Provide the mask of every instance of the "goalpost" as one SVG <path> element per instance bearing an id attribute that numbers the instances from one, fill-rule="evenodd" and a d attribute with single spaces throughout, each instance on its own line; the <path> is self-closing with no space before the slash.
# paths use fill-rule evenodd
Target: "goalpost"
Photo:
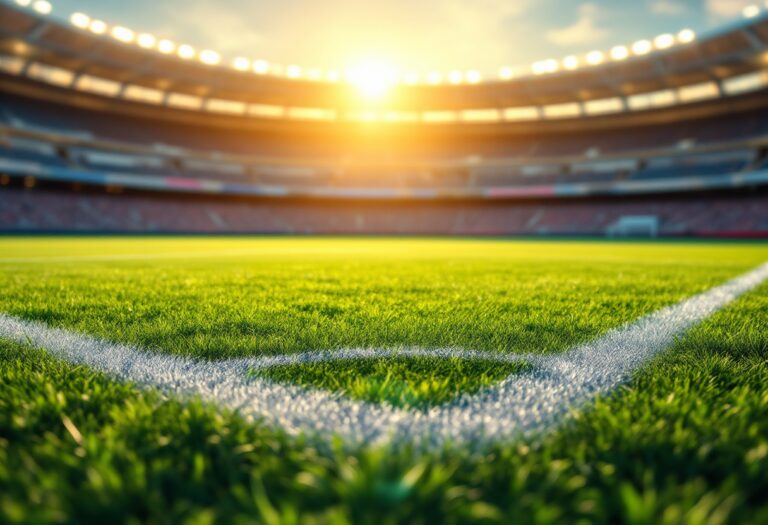
<path id="1" fill-rule="evenodd" d="M 654 238 L 658 236 L 660 224 L 659 218 L 654 215 L 640 215 L 636 216 L 622 216 L 615 222 L 606 228 L 606 235 L 609 237 L 645 237 Z"/>

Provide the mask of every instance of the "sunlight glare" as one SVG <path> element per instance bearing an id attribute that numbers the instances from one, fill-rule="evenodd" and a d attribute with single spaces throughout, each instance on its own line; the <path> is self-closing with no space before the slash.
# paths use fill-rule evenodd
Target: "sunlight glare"
<path id="1" fill-rule="evenodd" d="M 356 87 L 362 97 L 368 100 L 380 100 L 386 97 L 390 90 L 397 83 L 397 74 L 394 68 L 389 63 L 377 60 L 368 60 L 360 63 L 348 71 L 347 77 L 349 82 Z"/>

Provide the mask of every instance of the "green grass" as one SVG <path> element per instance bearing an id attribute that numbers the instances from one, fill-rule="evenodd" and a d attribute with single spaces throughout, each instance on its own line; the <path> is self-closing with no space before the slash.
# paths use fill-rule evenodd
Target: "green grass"
<path id="1" fill-rule="evenodd" d="M 534 353 L 557 352 L 596 337 L 614 327 L 709 288 L 768 258 L 768 249 L 759 245 L 722 245 L 622 243 L 598 243 L 361 239 L 236 239 L 134 238 L 122 239 L 0 238 L 1 265 L 0 311 L 162 351 L 208 359 L 359 347 L 398 348 L 409 346 Z M 300 373 L 294 368 L 273 377 L 344 391 L 365 399 L 412 405 L 437 403 L 465 391 L 474 391 L 508 374 L 504 371 L 484 379 L 482 370 L 455 369 L 450 376 L 436 368 L 415 373 L 404 383 L 405 368 L 388 378 L 379 371 L 356 378 L 353 370 L 338 362 Z"/>
<path id="2" fill-rule="evenodd" d="M 501 362 L 486 360 L 469 360 L 460 358 L 408 357 L 394 357 L 385 359 L 356 359 L 339 362 L 327 362 L 278 366 L 258 371 L 257 375 L 281 382 L 322 388 L 358 399 L 371 402 L 384 402 L 396 407 L 426 408 L 450 401 L 461 393 L 474 393 L 511 375 L 530 368 L 525 362 Z"/>
<path id="3" fill-rule="evenodd" d="M 764 285 L 699 326 L 635 376 L 627 386 L 578 414 L 568 425 L 540 439 L 502 443 L 478 457 L 452 450 L 416 457 L 408 448 L 323 452 L 267 426 L 247 422 L 232 413 L 195 402 L 183 402 L 121 384 L 85 368 L 62 363 L 42 351 L 0 341 L 0 523 L 572 523 L 768 523 L 768 286 Z M 740 245 L 311 239 L 30 239 L 0 239 L 0 311 L 164 351 L 206 358 L 353 347 L 449 347 L 512 352 L 556 352 L 599 335 L 617 325 L 708 288 L 768 260 L 768 246 Z M 270 370 L 271 377 L 338 390 L 367 399 L 424 406 L 497 381 L 503 374 L 480 363 L 443 363 L 440 367 L 399 360 Z M 97 259 L 105 254 L 154 254 L 154 258 Z"/>
<path id="4" fill-rule="evenodd" d="M 302 239 L 25 239 L 0 239 L 0 311 L 172 353 L 210 358 L 358 347 L 454 347 L 492 351 L 555 352 L 600 335 L 608 329 L 713 286 L 768 259 L 768 249 L 760 245 L 718 245 L 591 243 L 549 243 L 489 241 Z M 98 256 L 149 254 L 149 258 L 98 260 Z"/>

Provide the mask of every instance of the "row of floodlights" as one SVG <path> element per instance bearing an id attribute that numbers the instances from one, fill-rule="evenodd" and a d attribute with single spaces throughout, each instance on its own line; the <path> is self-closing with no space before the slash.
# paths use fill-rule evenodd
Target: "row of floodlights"
<path id="1" fill-rule="evenodd" d="M 677 45 L 688 44 L 696 40 L 696 33 L 688 28 L 674 34 L 662 34 L 651 40 L 640 40 L 629 46 L 615 46 L 607 52 L 593 51 L 581 56 L 571 55 L 560 60 L 550 59 L 536 62 L 529 67 L 521 68 L 504 67 L 499 70 L 498 77 L 504 80 L 531 73 L 537 75 L 550 74 L 565 70 L 571 71 L 586 66 L 597 66 L 609 61 L 622 61 L 635 56 L 643 56 L 657 50 L 665 50 Z M 108 35 L 121 42 L 157 51 L 163 54 L 174 54 L 184 60 L 197 59 L 204 64 L 214 66 L 221 65 L 223 60 L 221 54 L 210 49 L 198 50 L 187 44 L 178 44 L 171 40 L 157 37 L 149 33 L 139 33 L 120 25 L 110 26 L 104 21 L 92 18 L 84 13 L 76 12 L 68 18 L 74 26 L 98 35 Z M 336 70 L 325 71 L 313 68 L 305 69 L 296 65 L 283 66 L 260 59 L 252 60 L 246 57 L 237 57 L 232 60 L 231 65 L 235 70 L 260 74 L 284 75 L 293 79 L 304 78 L 309 80 L 335 82 L 342 80 L 342 75 Z M 415 73 L 405 74 L 401 80 L 404 84 L 412 85 L 422 83 L 437 85 L 442 83 L 459 84 L 465 83 L 476 84 L 484 80 L 478 71 L 453 71 L 445 75 L 438 72 L 431 72 L 423 77 Z M 46 0 L 15 0 L 18 5 L 31 8 L 44 16 L 52 12 L 52 4 Z M 751 5 L 744 8 L 743 13 L 744 18 L 754 18 L 764 13 L 760 6 Z M 355 72 L 346 72 L 346 79 L 350 80 Z"/>
<path id="2" fill-rule="evenodd" d="M 46 0 L 15 0 L 17 4 L 23 7 L 30 7 L 38 13 L 43 15 L 47 15 L 51 13 L 53 8 L 51 3 Z"/>
<path id="3" fill-rule="evenodd" d="M 629 46 L 616 46 L 606 53 L 598 50 L 590 52 L 582 57 L 571 55 L 560 60 L 552 59 L 535 62 L 531 67 L 531 72 L 536 75 L 555 73 L 562 70 L 574 70 L 584 66 L 596 66 L 609 61 L 622 61 L 634 56 L 641 56 L 646 55 L 656 50 L 665 50 L 677 45 L 692 43 L 696 39 L 696 35 L 691 29 L 685 29 L 676 34 L 662 34 L 651 40 L 640 40 Z M 514 75 L 514 70 L 510 68 L 502 68 L 499 75 L 503 79 L 511 79 Z"/>
<path id="4" fill-rule="evenodd" d="M 675 35 L 671 34 L 662 34 L 651 40 L 640 40 L 629 46 L 616 46 L 607 53 L 600 51 L 593 51 L 582 57 L 573 55 L 560 60 L 552 59 L 536 62 L 531 67 L 529 71 L 536 75 L 557 72 L 561 70 L 574 70 L 580 67 L 600 65 L 608 60 L 621 61 L 631 57 L 645 55 L 655 50 L 664 50 L 679 44 L 687 44 L 693 42 L 697 36 L 691 29 L 684 29 Z M 154 49 L 165 54 L 177 54 L 181 59 L 190 60 L 196 57 L 203 63 L 209 65 L 220 65 L 223 59 L 218 52 L 211 50 L 196 51 L 194 47 L 186 44 L 178 45 L 169 39 L 160 39 L 149 33 L 136 33 L 127 27 L 119 26 L 109 27 L 103 20 L 93 19 L 82 12 L 70 15 L 70 21 L 74 26 L 100 35 L 107 34 L 124 43 L 135 43 L 146 49 Z M 282 66 L 260 59 L 254 60 L 244 57 L 233 58 L 231 65 L 234 69 L 244 72 L 252 71 L 259 74 L 283 74 L 290 78 L 306 78 L 310 80 L 337 82 L 342 79 L 338 71 L 323 71 L 319 69 L 305 69 L 296 65 Z M 453 71 L 445 75 L 438 72 L 430 72 L 422 79 L 417 73 L 408 73 L 401 78 L 404 84 L 417 84 L 424 80 L 429 84 L 440 84 L 446 82 L 453 84 L 478 84 L 484 79 L 479 71 Z M 509 67 L 502 67 L 499 72 L 499 77 L 504 80 L 509 80 L 516 76 L 517 71 Z M 350 77 L 355 73 L 347 72 L 346 76 Z"/>
<path id="5" fill-rule="evenodd" d="M 98 35 L 108 35 L 121 42 L 128 44 L 134 43 L 143 49 L 155 50 L 163 54 L 174 54 L 185 60 L 197 59 L 204 64 L 212 66 L 220 65 L 223 57 L 217 52 L 209 49 L 197 50 L 192 46 L 187 44 L 178 44 L 171 40 L 157 37 L 149 33 L 138 33 L 124 26 L 110 26 L 102 20 L 92 18 L 84 13 L 76 12 L 71 15 L 69 19 L 71 24 L 78 28 L 89 31 Z M 282 73 L 291 78 L 302 78 L 302 68 L 298 66 L 279 67 L 264 60 L 258 60 L 252 61 L 244 57 L 237 57 L 232 62 L 232 67 L 239 71 L 251 71 L 261 74 L 273 73 L 277 74 Z"/>
<path id="6" fill-rule="evenodd" d="M 77 12 L 70 15 L 70 22 L 75 26 L 98 35 L 109 35 L 115 39 L 127 44 L 134 43 L 143 48 L 156 50 L 164 54 L 175 54 L 182 59 L 189 60 L 196 58 L 204 64 L 213 66 L 220 65 L 224 59 L 218 52 L 211 50 L 196 50 L 193 46 L 186 44 L 178 44 L 168 39 L 160 39 L 149 33 L 137 33 L 124 26 L 109 26 L 102 20 L 94 19 L 83 13 Z M 333 70 L 324 71 L 316 68 L 305 69 L 297 65 L 284 66 L 259 59 L 255 61 L 245 57 L 237 57 L 232 60 L 231 65 L 234 69 L 244 72 L 252 71 L 258 74 L 268 74 L 283 75 L 292 79 L 304 78 L 317 81 L 339 82 L 342 78 L 351 81 L 357 73 L 351 70 L 344 73 L 343 78 L 340 72 Z M 453 71 L 445 77 L 449 82 L 457 84 L 465 82 L 475 84 L 482 81 L 482 75 L 476 71 Z M 426 78 L 429 83 L 438 84 L 443 82 L 443 75 L 439 73 L 430 73 Z M 419 75 L 409 74 L 403 77 L 403 82 L 410 84 L 419 83 Z"/>

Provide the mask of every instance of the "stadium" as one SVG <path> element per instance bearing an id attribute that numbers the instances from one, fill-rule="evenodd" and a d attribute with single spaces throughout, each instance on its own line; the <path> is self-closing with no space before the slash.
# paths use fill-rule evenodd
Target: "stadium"
<path id="1" fill-rule="evenodd" d="M 738 5 L 738 15 L 696 32 L 688 28 L 523 66 L 407 73 L 374 59 L 344 70 L 292 65 L 205 49 L 77 11 L 63 13 L 46 0 L 0 1 L 0 377 L 0 523 L 768 523 L 768 66 L 768 5 Z M 675 1 L 655 8 L 678 14 Z"/>

